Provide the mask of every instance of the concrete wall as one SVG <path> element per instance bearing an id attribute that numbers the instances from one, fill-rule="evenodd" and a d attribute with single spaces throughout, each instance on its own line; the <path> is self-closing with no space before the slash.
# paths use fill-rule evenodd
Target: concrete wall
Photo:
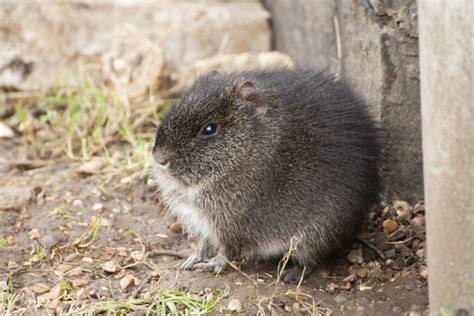
<path id="1" fill-rule="evenodd" d="M 427 231 L 427 249 L 429 273 L 429 294 L 431 315 L 438 315 L 443 308 L 451 315 L 468 315 L 468 309 L 474 315 L 474 209 L 472 201 L 474 194 L 474 110 L 473 59 L 473 0 L 444 1 L 440 0 L 420 0 L 420 54 L 424 165 Z"/>
<path id="2" fill-rule="evenodd" d="M 373 105 L 374 113 L 380 120 L 384 135 L 384 153 L 383 174 L 389 196 L 413 201 L 423 197 L 421 137 L 418 54 L 417 13 L 416 1 L 410 0 L 391 1 L 383 0 L 265 0 L 265 4 L 272 14 L 273 44 L 276 49 L 291 55 L 298 64 L 324 67 L 352 78 L 355 88 Z"/>

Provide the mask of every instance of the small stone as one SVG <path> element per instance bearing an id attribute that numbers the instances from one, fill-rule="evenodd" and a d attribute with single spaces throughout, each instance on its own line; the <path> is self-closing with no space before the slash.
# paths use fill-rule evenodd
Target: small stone
<path id="1" fill-rule="evenodd" d="M 48 292 L 40 296 L 38 300 L 40 302 L 52 302 L 56 300 L 58 300 L 65 295 L 66 291 L 62 288 L 60 284 L 57 284 Z"/>
<path id="2" fill-rule="evenodd" d="M 398 229 L 398 223 L 391 219 L 388 219 L 383 222 L 383 230 L 386 235 L 388 235 L 392 233 Z"/>
<path id="3" fill-rule="evenodd" d="M 35 228 L 35 229 L 30 230 L 29 235 L 31 240 L 37 240 L 41 237 L 40 234 L 39 230 Z"/>
<path id="4" fill-rule="evenodd" d="M 369 270 L 368 275 L 371 278 L 375 278 L 381 280 L 385 277 L 382 276 L 384 275 L 381 267 L 378 265 Z"/>
<path id="5" fill-rule="evenodd" d="M 155 235 L 160 238 L 165 239 L 169 238 L 169 236 L 165 234 L 159 233 Z"/>
<path id="6" fill-rule="evenodd" d="M 129 176 L 122 178 L 120 181 L 121 184 L 128 184 L 132 183 L 133 179 L 133 177 L 132 176 Z"/>
<path id="7" fill-rule="evenodd" d="M 105 206 L 101 203 L 97 203 L 93 205 L 93 210 L 96 211 L 100 212 L 103 211 L 104 207 Z"/>
<path id="8" fill-rule="evenodd" d="M 32 291 L 37 294 L 43 294 L 48 292 L 52 289 L 47 285 L 42 283 L 38 283 L 33 286 Z"/>
<path id="9" fill-rule="evenodd" d="M 345 283 L 347 282 L 351 283 L 354 283 L 357 279 L 355 274 L 350 274 L 350 275 L 343 279 L 344 284 Z"/>
<path id="10" fill-rule="evenodd" d="M 396 250 L 394 249 L 390 249 L 386 251 L 384 251 L 384 254 L 387 259 L 391 259 L 395 258 L 396 254 Z"/>
<path id="11" fill-rule="evenodd" d="M 182 225 L 179 223 L 172 223 L 169 227 L 170 230 L 178 234 L 181 234 L 182 232 Z"/>
<path id="12" fill-rule="evenodd" d="M 335 302 L 338 304 L 344 304 L 347 300 L 344 296 L 340 295 L 338 295 L 334 297 Z"/>
<path id="13" fill-rule="evenodd" d="M 73 265 L 67 264 L 60 264 L 56 267 L 56 271 L 63 273 L 65 273 L 73 269 L 74 267 Z"/>
<path id="14" fill-rule="evenodd" d="M 425 217 L 421 215 L 418 215 L 415 217 L 410 221 L 411 225 L 416 227 L 419 226 L 424 226 L 425 224 Z"/>
<path id="15" fill-rule="evenodd" d="M 326 288 L 326 292 L 330 293 L 328 294 L 333 294 L 335 291 L 337 287 L 335 283 L 331 283 L 327 285 Z"/>
<path id="16" fill-rule="evenodd" d="M 364 278 L 366 277 L 368 273 L 368 269 L 366 268 L 361 268 L 356 270 L 356 275 L 360 278 Z"/>
<path id="17" fill-rule="evenodd" d="M 425 279 L 429 278 L 428 277 L 428 269 L 425 267 L 423 267 L 420 271 L 420 276 Z"/>
<path id="18" fill-rule="evenodd" d="M 128 203 L 125 202 L 121 204 L 122 210 L 123 208 L 123 213 L 128 213 L 132 211 L 132 206 Z"/>
<path id="19" fill-rule="evenodd" d="M 5 209 L 20 210 L 28 205 L 35 198 L 36 194 L 34 187 L 28 186 L 0 186 L 0 210 Z"/>
<path id="20" fill-rule="evenodd" d="M 391 310 L 396 314 L 400 314 L 402 312 L 402 308 L 398 307 L 398 306 L 395 307 Z"/>
<path id="21" fill-rule="evenodd" d="M 71 281 L 71 283 L 74 288 L 78 288 L 83 287 L 89 284 L 89 282 L 88 280 L 80 279 L 75 279 Z"/>
<path id="22" fill-rule="evenodd" d="M 414 207 L 414 213 L 420 213 L 425 211 L 425 206 L 421 203 L 416 203 Z"/>
<path id="23" fill-rule="evenodd" d="M 100 221 L 100 226 L 103 227 L 112 227 L 112 223 L 109 219 L 105 218 L 102 218 L 101 223 Z"/>
<path id="24" fill-rule="evenodd" d="M 348 261 L 354 264 L 359 264 L 363 263 L 363 253 L 362 248 L 359 247 L 350 251 L 346 257 Z"/>
<path id="25" fill-rule="evenodd" d="M 49 250 L 53 248 L 55 246 L 66 240 L 65 236 L 57 234 L 47 234 L 40 239 L 40 243 L 44 246 Z"/>
<path id="26" fill-rule="evenodd" d="M 74 200 L 73 201 L 73 206 L 82 208 L 84 206 L 82 200 L 76 199 Z"/>
<path id="27" fill-rule="evenodd" d="M 124 290 L 130 286 L 133 285 L 135 285 L 135 279 L 133 275 L 131 274 L 127 274 L 119 281 L 121 289 Z"/>
<path id="28" fill-rule="evenodd" d="M 18 264 L 14 261 L 8 261 L 7 266 L 9 269 L 13 269 L 18 267 Z"/>
<path id="29" fill-rule="evenodd" d="M 408 202 L 400 200 L 397 200 L 393 202 L 393 206 L 395 209 L 397 213 L 398 218 L 402 220 L 406 220 L 407 221 L 411 219 L 412 215 L 413 208 L 412 207 Z"/>
<path id="30" fill-rule="evenodd" d="M 103 160 L 99 158 L 96 158 L 84 163 L 79 166 L 78 171 L 80 173 L 86 175 L 90 175 L 95 174 L 99 172 L 103 165 Z"/>
<path id="31" fill-rule="evenodd" d="M 13 236 L 7 236 L 6 239 L 7 245 L 9 246 L 13 246 L 17 243 L 15 243 L 15 238 L 14 240 Z"/>
<path id="32" fill-rule="evenodd" d="M 87 263 L 92 263 L 95 261 L 90 257 L 83 257 L 81 261 Z"/>
<path id="33" fill-rule="evenodd" d="M 85 288 L 81 288 L 76 291 L 76 297 L 79 299 L 85 299 L 88 295 L 88 290 Z"/>
<path id="34" fill-rule="evenodd" d="M 72 253 L 68 255 L 64 258 L 65 263 L 66 262 L 72 262 L 77 260 L 81 258 L 82 257 L 81 254 L 77 253 Z"/>
<path id="35" fill-rule="evenodd" d="M 110 273 L 114 273 L 119 270 L 120 267 L 113 259 L 102 264 L 101 267 L 103 270 Z"/>
<path id="36" fill-rule="evenodd" d="M 5 139 L 9 138 L 13 138 L 15 135 L 13 131 L 10 127 L 5 124 L 1 122 L 0 123 L 0 138 L 5 138 Z"/>
<path id="37" fill-rule="evenodd" d="M 414 256 L 410 256 L 405 259 L 405 264 L 406 266 L 410 266 L 414 264 L 414 262 L 415 264 L 417 260 Z"/>
<path id="38" fill-rule="evenodd" d="M 235 311 L 237 312 L 242 310 L 242 303 L 237 299 L 231 299 L 227 307 L 228 310 L 231 311 Z"/>
<path id="39" fill-rule="evenodd" d="M 362 291 L 370 290 L 373 288 L 369 286 L 368 286 L 365 284 L 360 284 L 359 286 L 359 290 Z"/>
<path id="40" fill-rule="evenodd" d="M 426 250 L 422 248 L 423 249 L 420 249 L 416 251 L 416 255 L 420 258 L 425 258 L 426 256 Z"/>
<path id="41" fill-rule="evenodd" d="M 358 306 L 356 309 L 356 311 L 361 312 L 362 312 L 366 309 L 365 308 L 364 306 Z"/>

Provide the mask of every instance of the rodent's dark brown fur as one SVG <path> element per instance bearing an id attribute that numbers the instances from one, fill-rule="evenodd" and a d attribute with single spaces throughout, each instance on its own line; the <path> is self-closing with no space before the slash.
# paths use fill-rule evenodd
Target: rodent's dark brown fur
<path id="1" fill-rule="evenodd" d="M 364 102 L 352 91 L 347 82 L 320 71 L 297 69 L 277 69 L 245 72 L 230 75 L 213 73 L 198 79 L 167 114 L 157 131 L 154 150 L 155 160 L 170 163 L 168 168 L 155 168 L 154 175 L 163 194 L 164 201 L 174 213 L 184 221 L 185 227 L 202 239 L 200 251 L 193 262 L 188 262 L 187 268 L 199 267 L 198 262 L 205 260 L 203 248 L 211 246 L 230 259 L 241 256 L 266 258 L 282 256 L 289 248 L 293 236 L 299 241 L 293 256 L 300 265 L 314 265 L 329 254 L 346 246 L 361 229 L 369 209 L 377 202 L 379 189 L 377 128 Z M 217 124 L 217 132 L 212 137 L 201 137 L 202 127 L 211 122 Z M 189 219 L 190 214 L 199 216 Z"/>

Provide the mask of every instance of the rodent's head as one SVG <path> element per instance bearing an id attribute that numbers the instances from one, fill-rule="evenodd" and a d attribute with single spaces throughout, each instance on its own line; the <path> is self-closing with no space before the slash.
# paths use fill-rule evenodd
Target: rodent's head
<path id="1" fill-rule="evenodd" d="M 187 185 L 196 185 L 220 176 L 233 169 L 242 167 L 247 160 L 262 154 L 259 152 L 265 149 L 258 146 L 269 128 L 270 112 L 263 88 L 254 80 L 242 76 L 224 75 L 214 71 L 196 80 L 194 84 L 169 111 L 157 129 L 153 155 L 159 172 L 166 172 Z"/>

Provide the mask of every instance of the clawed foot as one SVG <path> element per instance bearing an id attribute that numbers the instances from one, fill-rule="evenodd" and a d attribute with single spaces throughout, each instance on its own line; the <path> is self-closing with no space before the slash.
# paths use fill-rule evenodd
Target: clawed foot
<path id="1" fill-rule="evenodd" d="M 180 266 L 180 269 L 187 270 L 191 270 L 195 269 L 195 265 L 203 262 L 204 260 L 204 258 L 198 253 L 194 253 L 188 257 Z"/>
<path id="2" fill-rule="evenodd" d="M 228 262 L 226 258 L 221 254 L 218 254 L 218 255 L 214 257 L 208 262 L 204 262 L 198 263 L 194 265 L 194 269 L 200 269 L 205 272 L 219 273 L 221 271 L 227 266 Z"/>
<path id="3" fill-rule="evenodd" d="M 305 278 L 309 275 L 315 270 L 315 266 L 307 266 L 303 268 L 299 266 L 294 267 L 287 270 L 283 271 L 282 276 L 282 280 L 284 283 L 291 284 L 298 284 L 303 277 L 303 279 Z"/>

